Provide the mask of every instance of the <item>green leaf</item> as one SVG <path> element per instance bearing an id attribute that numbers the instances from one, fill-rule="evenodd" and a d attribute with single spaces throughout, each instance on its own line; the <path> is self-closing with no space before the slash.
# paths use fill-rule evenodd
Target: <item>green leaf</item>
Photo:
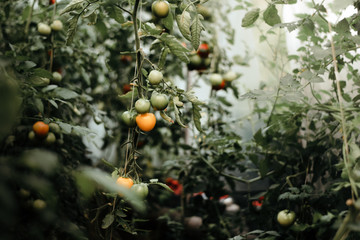
<path id="1" fill-rule="evenodd" d="M 167 33 L 163 33 L 159 38 L 170 50 L 170 51 L 182 61 L 186 63 L 189 63 L 188 53 L 191 51 L 182 45 L 180 41 L 179 41 L 173 36 Z"/>
<path id="2" fill-rule="evenodd" d="M 334 29 L 337 32 L 342 34 L 350 32 L 350 27 L 348 22 L 346 18 L 343 19 L 337 23 L 337 24 Z"/>
<path id="3" fill-rule="evenodd" d="M 44 106 L 42 100 L 38 98 L 35 98 L 34 100 L 34 104 L 36 108 L 40 113 L 44 113 Z"/>
<path id="4" fill-rule="evenodd" d="M 113 214 L 112 213 L 108 213 L 110 214 L 107 214 L 104 218 L 102 222 L 102 229 L 106 229 L 111 226 L 112 223 L 114 222 L 115 218 Z"/>
<path id="5" fill-rule="evenodd" d="M 59 98 L 67 100 L 68 99 L 72 99 L 78 97 L 78 94 L 75 92 L 71 90 L 64 88 L 59 87 L 57 88 L 53 90 L 55 91 L 53 91 L 58 98 L 59 96 Z"/>
<path id="6" fill-rule="evenodd" d="M 190 13 L 186 11 L 184 11 L 181 15 L 177 15 L 176 17 L 176 21 L 180 31 L 184 38 L 188 40 L 189 41 L 191 41 L 191 30 L 190 32 L 191 18 Z"/>
<path id="7" fill-rule="evenodd" d="M 203 17 L 199 14 L 197 14 L 195 18 L 192 22 L 190 27 L 191 33 L 191 42 L 194 49 L 198 49 L 198 48 L 200 44 L 200 38 L 201 32 L 204 28 L 200 20 L 201 17 Z"/>
<path id="8" fill-rule="evenodd" d="M 91 4 L 88 8 L 87 6 L 85 13 L 81 16 L 84 18 L 86 18 L 92 15 L 100 6 L 98 3 L 93 3 L 95 4 Z"/>
<path id="9" fill-rule="evenodd" d="M 240 26 L 244 27 L 248 27 L 250 26 L 258 19 L 260 10 L 259 8 L 254 8 L 256 9 L 253 9 L 245 14 L 244 18 L 242 20 L 242 25 Z"/>
<path id="10" fill-rule="evenodd" d="M 275 6 L 276 5 L 270 4 L 266 10 L 265 10 L 263 14 L 264 20 L 268 25 L 273 26 L 277 24 L 281 23 L 281 20 L 277 10 Z"/>
<path id="11" fill-rule="evenodd" d="M 166 18 L 164 18 L 163 17 L 162 22 L 167 29 L 171 31 L 173 30 L 174 19 L 173 15 L 171 11 L 169 11 L 169 13 Z"/>
<path id="12" fill-rule="evenodd" d="M 353 3 L 357 0 L 334 0 L 331 2 L 331 6 L 332 10 L 336 12 L 337 11 L 345 8 L 349 6 L 350 5 L 355 4 Z"/>
<path id="13" fill-rule="evenodd" d="M 35 68 L 33 72 L 35 76 L 46 78 L 50 78 L 49 79 L 53 78 L 52 73 L 42 68 Z"/>
<path id="14" fill-rule="evenodd" d="M 66 41 L 66 45 L 70 45 L 72 42 L 77 29 L 77 25 L 80 15 L 73 15 L 68 21 L 68 27 Z"/>
<path id="15" fill-rule="evenodd" d="M 68 12 L 75 10 L 81 9 L 83 3 L 87 2 L 87 0 L 72 0 L 60 13 L 60 15 L 62 15 Z"/>
<path id="16" fill-rule="evenodd" d="M 122 10 L 117 7 L 114 7 L 112 6 L 107 9 L 108 11 L 109 16 L 119 23 L 121 23 L 119 24 L 125 23 L 126 20 L 125 19 L 122 13 Z"/>
<path id="17" fill-rule="evenodd" d="M 161 52 L 158 64 L 158 67 L 161 69 L 165 68 L 164 67 L 166 62 L 166 58 L 168 54 L 170 51 L 171 50 L 167 47 L 164 47 Z"/>
<path id="18" fill-rule="evenodd" d="M 158 185 L 166 189 L 171 192 L 173 192 L 173 190 L 167 185 L 163 183 L 159 182 L 151 182 L 150 180 L 149 186 L 150 184 L 153 185 Z"/>
<path id="19" fill-rule="evenodd" d="M 187 128 L 187 126 L 183 124 L 180 117 L 180 113 L 174 100 L 173 102 L 173 106 L 175 114 L 176 122 L 182 127 Z"/>
<path id="20" fill-rule="evenodd" d="M 192 103 L 192 107 L 193 119 L 195 126 L 199 132 L 203 132 L 203 130 L 201 126 L 201 108 L 200 106 L 204 104 L 204 103 L 200 101 L 192 91 L 189 91 L 185 93 L 185 95 L 190 102 Z"/>

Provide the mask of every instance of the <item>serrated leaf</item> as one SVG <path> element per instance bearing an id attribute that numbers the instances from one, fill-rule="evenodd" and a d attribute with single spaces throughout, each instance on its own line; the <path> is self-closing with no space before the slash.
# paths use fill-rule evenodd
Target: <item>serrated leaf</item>
<path id="1" fill-rule="evenodd" d="M 50 78 L 49 79 L 53 78 L 53 77 L 52 73 L 42 68 L 35 68 L 33 72 L 35 76 L 46 78 Z"/>
<path id="2" fill-rule="evenodd" d="M 181 15 L 177 15 L 176 17 L 176 21 L 180 31 L 184 38 L 188 40 L 189 41 L 191 41 L 191 30 L 190 32 L 191 18 L 190 13 L 186 11 L 184 11 Z"/>
<path id="3" fill-rule="evenodd" d="M 115 219 L 113 214 L 109 213 L 110 214 L 107 214 L 104 218 L 102 222 L 102 229 L 106 229 L 111 226 L 111 225 L 114 221 Z"/>
<path id="4" fill-rule="evenodd" d="M 159 38 L 170 50 L 170 51 L 182 61 L 186 63 L 189 63 L 189 57 L 188 59 L 189 50 L 180 43 L 182 42 L 179 41 L 173 36 L 167 33 L 163 33 Z"/>
<path id="5" fill-rule="evenodd" d="M 187 126 L 183 124 L 180 117 L 180 113 L 175 102 L 173 100 L 173 107 L 174 109 L 176 122 L 182 127 L 187 128 Z"/>
<path id="6" fill-rule="evenodd" d="M 83 3 L 88 1 L 86 0 L 72 0 L 60 13 L 60 15 L 62 15 L 66 13 L 71 11 L 80 9 Z"/>
<path id="7" fill-rule="evenodd" d="M 200 44 L 200 38 L 201 32 L 204 28 L 200 20 L 201 15 L 199 14 L 197 14 L 192 22 L 190 27 L 191 33 L 191 42 L 194 49 L 198 49 L 198 48 Z"/>
<path id="8" fill-rule="evenodd" d="M 199 132 L 203 132 L 203 130 L 201 126 L 201 108 L 200 106 L 204 104 L 204 103 L 200 101 L 192 91 L 189 91 L 185 93 L 185 95 L 190 102 L 192 103 L 192 107 L 193 119 L 195 126 Z"/>
<path id="9" fill-rule="evenodd" d="M 240 26 L 244 27 L 248 27 L 250 26 L 258 19 L 260 10 L 259 8 L 254 8 L 256 9 L 253 9 L 245 14 L 244 18 L 242 20 L 242 25 Z"/>
<path id="10" fill-rule="evenodd" d="M 266 10 L 265 10 L 263 14 L 264 20 L 268 25 L 273 26 L 276 24 L 282 23 L 281 22 L 281 20 L 277 10 L 275 6 L 276 5 L 270 4 Z"/>
<path id="11" fill-rule="evenodd" d="M 68 27 L 66 41 L 66 45 L 68 45 L 72 43 L 75 33 L 76 33 L 78 20 L 80 16 L 81 15 L 73 15 L 68 21 Z"/>
<path id="12" fill-rule="evenodd" d="M 166 62 L 166 58 L 168 54 L 170 51 L 171 50 L 167 47 L 164 47 L 161 52 L 158 64 L 158 67 L 161 69 L 165 68 L 164 67 Z"/>

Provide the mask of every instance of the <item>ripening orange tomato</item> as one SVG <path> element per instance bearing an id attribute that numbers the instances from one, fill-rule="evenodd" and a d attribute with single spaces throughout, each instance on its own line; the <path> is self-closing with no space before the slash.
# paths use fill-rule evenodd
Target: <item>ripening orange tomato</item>
<path id="1" fill-rule="evenodd" d="M 156 123 L 156 118 L 154 114 L 152 113 L 144 113 L 136 116 L 136 122 L 138 127 L 142 130 L 148 132 L 146 131 L 150 131 L 155 127 Z"/>
<path id="2" fill-rule="evenodd" d="M 116 182 L 119 185 L 126 188 L 130 189 L 133 185 L 134 183 L 132 179 L 130 178 L 123 177 L 119 177 Z"/>
<path id="3" fill-rule="evenodd" d="M 36 136 L 42 138 L 46 137 L 49 131 L 49 125 L 44 123 L 45 122 L 39 121 L 37 122 L 33 125 L 33 131 L 35 132 Z"/>

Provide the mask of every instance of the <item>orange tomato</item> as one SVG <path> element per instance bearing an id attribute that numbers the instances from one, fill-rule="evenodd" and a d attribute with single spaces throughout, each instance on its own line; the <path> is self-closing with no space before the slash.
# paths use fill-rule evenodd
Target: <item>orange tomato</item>
<path id="1" fill-rule="evenodd" d="M 145 114 L 140 114 L 136 116 L 136 121 L 137 125 L 141 130 L 146 131 L 151 131 L 155 126 L 156 122 L 156 118 L 154 114 L 152 113 L 143 113 Z"/>
<path id="2" fill-rule="evenodd" d="M 45 122 L 39 121 L 37 122 L 33 125 L 33 131 L 35 132 L 36 136 L 42 138 L 46 137 L 49 131 L 49 125 L 44 123 Z"/>
<path id="3" fill-rule="evenodd" d="M 119 177 L 116 182 L 119 185 L 126 188 L 130 189 L 133 185 L 134 183 L 132 179 L 130 178 L 123 177 Z"/>

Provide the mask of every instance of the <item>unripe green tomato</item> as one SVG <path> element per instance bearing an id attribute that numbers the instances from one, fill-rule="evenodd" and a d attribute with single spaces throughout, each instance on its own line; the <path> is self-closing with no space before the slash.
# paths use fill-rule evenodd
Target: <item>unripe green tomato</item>
<path id="1" fill-rule="evenodd" d="M 46 202 L 40 199 L 36 199 L 33 203 L 33 207 L 38 210 L 42 210 L 42 209 L 46 208 L 47 205 Z"/>
<path id="2" fill-rule="evenodd" d="M 138 183 L 140 184 L 134 184 L 131 188 L 130 190 L 132 191 L 138 196 L 142 199 L 145 199 L 147 197 L 149 190 L 148 192 L 148 188 L 147 184 L 143 183 Z"/>
<path id="3" fill-rule="evenodd" d="M 125 111 L 121 116 L 122 121 L 129 127 L 135 127 L 136 125 L 136 118 L 135 114 L 129 111 Z"/>
<path id="4" fill-rule="evenodd" d="M 168 2 L 166 1 L 161 0 L 157 0 L 153 2 L 152 7 L 152 11 L 155 16 L 159 18 L 166 18 L 168 15 L 170 10 L 170 6 Z"/>
<path id="5" fill-rule="evenodd" d="M 138 99 L 135 103 L 135 108 L 138 113 L 145 113 L 149 112 L 150 108 L 151 104 L 150 106 L 150 101 L 146 99 L 140 98 L 142 99 Z"/>
<path id="6" fill-rule="evenodd" d="M 28 134 L 28 139 L 31 141 L 35 141 L 36 136 L 34 131 L 30 131 Z"/>
<path id="7" fill-rule="evenodd" d="M 277 220 L 281 226 L 286 227 L 292 225 L 295 219 L 295 213 L 292 211 L 287 210 L 283 210 L 279 212 L 277 216 Z"/>
<path id="8" fill-rule="evenodd" d="M 217 86 L 221 84 L 223 80 L 222 76 L 220 74 L 214 73 L 212 75 L 211 73 L 209 80 L 210 78 L 210 82 L 212 86 Z"/>
<path id="9" fill-rule="evenodd" d="M 51 132 L 58 134 L 60 134 L 61 130 L 59 125 L 57 123 L 51 122 L 53 123 L 49 123 L 49 128 Z"/>
<path id="10" fill-rule="evenodd" d="M 59 20 L 54 20 L 51 24 L 50 26 L 52 30 L 57 31 L 61 31 L 63 28 L 63 23 Z"/>
<path id="11" fill-rule="evenodd" d="M 224 76 L 224 80 L 228 82 L 230 82 L 236 79 L 237 78 L 237 74 L 236 73 L 232 71 L 228 71 Z"/>
<path id="12" fill-rule="evenodd" d="M 56 83 L 60 83 L 62 79 L 62 75 L 58 72 L 54 72 L 52 73 L 53 79 L 53 81 Z"/>
<path id="13" fill-rule="evenodd" d="M 157 85 L 158 84 L 162 81 L 163 77 L 163 75 L 160 71 L 156 70 L 152 70 L 148 76 L 148 78 L 149 82 L 153 85 Z"/>
<path id="14" fill-rule="evenodd" d="M 38 23 L 38 24 L 37 28 L 39 33 L 43 35 L 49 35 L 51 34 L 51 30 L 50 26 L 44 23 Z"/>
<path id="15" fill-rule="evenodd" d="M 163 110 L 168 106 L 169 100 L 166 94 L 160 94 L 156 92 L 153 92 L 153 93 L 150 100 L 152 107 L 156 110 Z"/>
<path id="16" fill-rule="evenodd" d="M 55 143 L 56 141 L 56 137 L 54 133 L 51 132 L 50 131 L 45 139 L 45 144 L 47 145 L 51 145 Z"/>
<path id="17" fill-rule="evenodd" d="M 202 64 L 202 60 L 200 56 L 196 54 L 192 54 L 194 55 L 191 55 L 189 59 L 190 61 L 188 65 L 189 70 L 195 70 L 200 69 Z"/>

